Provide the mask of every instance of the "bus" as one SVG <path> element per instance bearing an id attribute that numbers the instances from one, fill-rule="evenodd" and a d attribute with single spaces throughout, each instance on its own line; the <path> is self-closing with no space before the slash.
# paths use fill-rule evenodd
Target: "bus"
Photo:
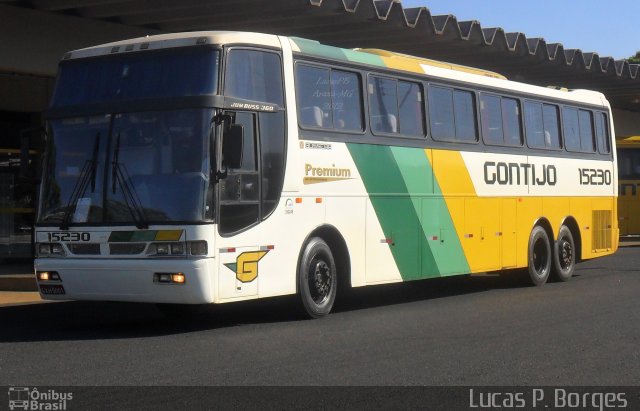
<path id="1" fill-rule="evenodd" d="M 532 284 L 540 286 L 550 279 L 568 281 L 577 262 L 614 253 L 618 246 L 615 138 L 610 106 L 602 94 L 583 90 L 559 90 L 512 82 L 495 73 L 371 49 L 341 49 L 300 38 L 251 33 L 213 31 L 152 36 L 68 52 L 61 61 L 50 108 L 46 112 L 47 140 L 36 232 L 37 252 L 34 269 L 43 299 L 128 301 L 158 303 L 170 311 L 189 304 L 221 303 L 297 294 L 301 312 L 315 319 L 330 313 L 339 285 L 354 287 L 503 270 L 523 271 Z"/>
<path id="2" fill-rule="evenodd" d="M 619 227 L 621 236 L 632 239 L 634 237 L 640 236 L 640 224 L 639 201 L 638 188 L 640 185 L 640 136 L 633 136 L 617 141 L 617 148 L 618 167 L 619 183 L 619 196 L 618 200 L 619 214 Z"/>

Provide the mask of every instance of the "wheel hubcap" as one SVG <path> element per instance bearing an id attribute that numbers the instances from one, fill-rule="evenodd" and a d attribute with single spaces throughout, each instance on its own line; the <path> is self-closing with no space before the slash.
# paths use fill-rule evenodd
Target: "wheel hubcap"
<path id="1" fill-rule="evenodd" d="M 309 290 L 312 298 L 316 304 L 322 304 L 328 297 L 331 290 L 332 274 L 329 266 L 323 259 L 315 258 L 310 265 L 308 281 L 309 283 Z"/>
<path id="2" fill-rule="evenodd" d="M 539 239 L 534 243 L 533 254 L 533 265 L 536 272 L 539 277 L 543 277 L 546 273 L 548 262 L 548 256 L 547 249 L 543 240 Z"/>
<path id="3" fill-rule="evenodd" d="M 560 245 L 560 264 L 563 269 L 568 269 L 571 265 L 573 261 L 573 251 L 570 243 L 563 239 Z"/>

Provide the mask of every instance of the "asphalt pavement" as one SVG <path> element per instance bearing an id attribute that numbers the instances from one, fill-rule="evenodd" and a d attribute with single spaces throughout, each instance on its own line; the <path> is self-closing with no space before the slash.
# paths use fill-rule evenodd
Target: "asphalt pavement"
<path id="1" fill-rule="evenodd" d="M 529 287 L 510 277 L 461 277 L 355 289 L 326 319 L 308 320 L 298 318 L 292 297 L 206 307 L 200 314 L 182 319 L 167 319 L 153 305 L 137 304 L 71 302 L 0 307 L 0 385 L 354 385 L 638 385 L 640 378 L 640 248 L 623 248 L 616 255 L 579 264 L 575 277 L 566 283 L 549 283 L 542 287 Z"/>

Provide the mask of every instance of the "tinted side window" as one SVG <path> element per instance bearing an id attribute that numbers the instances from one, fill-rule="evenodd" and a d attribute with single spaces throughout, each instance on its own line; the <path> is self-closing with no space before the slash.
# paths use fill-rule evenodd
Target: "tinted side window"
<path id="1" fill-rule="evenodd" d="M 563 110 L 563 131 L 566 148 L 572 151 L 581 151 L 580 124 L 578 110 L 573 108 L 565 108 Z"/>
<path id="2" fill-rule="evenodd" d="M 424 136 L 424 109 L 422 91 L 419 84 L 402 81 L 398 81 L 398 99 L 400 126 L 400 133 L 404 135 L 415 136 Z"/>
<path id="3" fill-rule="evenodd" d="M 434 140 L 447 141 L 455 141 L 455 128 L 453 102 L 453 90 L 447 88 L 435 86 L 430 86 L 428 94 L 429 104 L 429 116 L 431 133 Z"/>
<path id="4" fill-rule="evenodd" d="M 561 148 L 560 137 L 560 131 L 559 110 L 557 106 L 548 104 L 543 104 L 543 118 L 544 126 L 545 146 L 549 148 L 553 148 L 557 149 Z"/>
<path id="5" fill-rule="evenodd" d="M 387 79 L 371 76 L 369 80 L 369 95 L 371 122 L 371 127 L 374 132 L 379 133 L 398 133 L 399 129 L 398 124 L 398 107 L 397 84 L 396 80 Z"/>
<path id="6" fill-rule="evenodd" d="M 460 90 L 455 90 L 453 96 L 455 117 L 456 141 L 473 142 L 477 141 L 477 124 L 475 110 L 475 102 L 474 93 Z"/>
<path id="7" fill-rule="evenodd" d="M 424 136 L 422 93 L 419 84 L 371 76 L 369 79 L 369 86 L 371 126 L 374 133 L 389 133 L 413 136 Z"/>
<path id="8" fill-rule="evenodd" d="M 359 131 L 363 130 L 361 93 L 359 76 L 354 73 L 310 66 L 302 64 L 296 64 L 296 89 L 299 123 L 301 127 L 335 129 L 349 131 Z"/>
<path id="9" fill-rule="evenodd" d="M 608 124 L 607 115 L 601 112 L 595 113 L 595 126 L 596 136 L 598 144 L 599 152 L 603 154 L 607 154 L 611 152 L 610 144 L 610 140 L 608 130 Z"/>
<path id="10" fill-rule="evenodd" d="M 579 110 L 580 136 L 581 143 L 581 147 L 582 151 L 591 152 L 595 152 L 595 145 L 593 128 L 592 115 L 592 111 L 583 110 Z"/>
<path id="11" fill-rule="evenodd" d="M 477 141 L 477 133 L 475 107 L 475 97 L 473 92 L 461 90 L 456 90 L 439 86 L 429 86 L 429 117 L 433 140 L 448 141 L 473 142 Z"/>
<path id="12" fill-rule="evenodd" d="M 546 148 L 545 141 L 544 128 L 542 104 L 540 103 L 527 101 L 525 104 L 525 121 L 526 137 L 528 146 L 534 148 Z"/>
<path id="13" fill-rule="evenodd" d="M 337 129 L 355 131 L 360 131 L 363 129 L 362 124 L 362 111 L 360 85 L 359 77 L 357 74 L 338 70 L 331 70 L 331 82 L 332 110 L 334 127 Z"/>
<path id="14" fill-rule="evenodd" d="M 617 154 L 619 179 L 640 179 L 640 149 L 618 149 Z"/>
<path id="15" fill-rule="evenodd" d="M 235 123 L 243 125 L 244 133 L 242 166 L 238 169 L 230 169 L 226 178 L 220 180 L 219 186 L 220 192 L 220 218 L 219 229 L 222 234 L 232 233 L 241 230 L 258 222 L 260 215 L 259 181 L 258 177 L 256 153 L 256 115 L 249 113 L 237 113 L 235 117 Z"/>
<path id="16" fill-rule="evenodd" d="M 503 144 L 503 123 L 500 97 L 496 96 L 483 94 L 480 101 L 480 107 L 482 126 L 483 139 L 488 144 L 499 145 Z"/>
<path id="17" fill-rule="evenodd" d="M 330 70 L 299 64 L 296 67 L 296 84 L 297 106 L 300 125 L 304 127 L 319 128 L 333 128 L 333 121 L 329 111 L 322 110 L 331 105 Z"/>
<path id="18" fill-rule="evenodd" d="M 276 53 L 253 50 L 231 49 L 228 54 L 225 82 L 225 95 L 243 99 L 273 103 L 283 107 L 283 85 L 280 58 Z"/>
<path id="19" fill-rule="evenodd" d="M 504 141 L 505 145 L 518 146 L 522 146 L 522 133 L 520 115 L 520 104 L 518 100 L 503 97 L 501 100 L 501 106 L 503 123 L 504 137 Z"/>
<path id="20" fill-rule="evenodd" d="M 262 218 L 266 218 L 276 207 L 280 198 L 284 177 L 285 134 L 284 123 L 284 112 L 279 112 L 275 113 L 260 113 L 259 117 L 261 170 Z"/>

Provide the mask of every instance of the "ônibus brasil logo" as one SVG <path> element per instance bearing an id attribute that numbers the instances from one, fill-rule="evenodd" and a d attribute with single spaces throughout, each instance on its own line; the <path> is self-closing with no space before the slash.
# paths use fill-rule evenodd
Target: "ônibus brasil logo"
<path id="1" fill-rule="evenodd" d="M 73 394 L 69 392 L 62 392 L 52 389 L 41 391 L 36 388 L 20 387 L 10 387 L 8 391 L 9 405 L 10 410 L 19 410 L 58 411 L 67 410 L 68 402 L 73 399 Z"/>

